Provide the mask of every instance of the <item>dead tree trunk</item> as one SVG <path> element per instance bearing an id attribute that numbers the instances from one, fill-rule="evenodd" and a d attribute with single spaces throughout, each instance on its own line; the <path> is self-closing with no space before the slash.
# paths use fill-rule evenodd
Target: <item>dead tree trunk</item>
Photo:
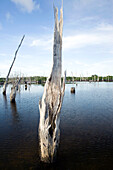
<path id="1" fill-rule="evenodd" d="M 6 81 L 4 82 L 3 89 L 3 94 L 6 95 L 6 90 L 8 83 L 8 79 L 12 68 L 14 63 L 19 49 L 22 43 L 25 36 L 24 34 L 23 38 L 22 38 L 20 43 L 15 53 L 15 55 L 12 63 L 10 68 L 8 72 L 8 74 L 6 78 Z"/>
<path id="2" fill-rule="evenodd" d="M 44 88 L 44 92 L 42 98 L 39 103 L 40 116 L 39 131 L 40 142 L 41 156 L 41 160 L 45 162 L 53 162 L 56 155 L 57 149 L 59 142 L 60 132 L 59 127 L 60 119 L 59 115 L 63 99 L 65 88 L 65 82 L 66 72 L 65 74 L 63 82 L 63 85 L 61 86 L 62 63 L 62 39 L 63 21 L 63 5 L 60 11 L 60 21 L 58 21 L 58 9 L 54 7 L 55 22 L 54 35 L 53 57 L 53 65 L 51 73 L 47 80 Z"/>
<path id="3" fill-rule="evenodd" d="M 15 102 L 16 92 L 18 88 L 18 86 L 21 80 L 21 78 L 19 78 L 19 80 L 15 83 L 17 84 L 13 85 L 12 89 L 11 87 L 10 100 L 11 102 Z"/>

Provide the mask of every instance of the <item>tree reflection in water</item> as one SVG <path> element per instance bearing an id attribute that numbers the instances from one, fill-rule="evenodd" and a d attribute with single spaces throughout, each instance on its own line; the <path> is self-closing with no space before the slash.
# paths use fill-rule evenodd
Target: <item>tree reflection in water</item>
<path id="1" fill-rule="evenodd" d="M 3 97 L 5 108 L 6 110 L 8 107 L 7 100 L 7 96 L 5 95 L 3 95 Z"/>
<path id="2" fill-rule="evenodd" d="M 17 113 L 16 101 L 12 103 L 11 101 L 10 104 L 12 112 L 13 120 L 16 124 L 16 122 L 19 122 L 20 118 L 18 112 Z"/>

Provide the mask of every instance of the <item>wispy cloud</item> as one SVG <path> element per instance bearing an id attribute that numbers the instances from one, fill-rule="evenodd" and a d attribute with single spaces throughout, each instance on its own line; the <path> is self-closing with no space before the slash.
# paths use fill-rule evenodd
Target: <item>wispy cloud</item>
<path id="1" fill-rule="evenodd" d="M 11 15 L 8 11 L 6 14 L 6 18 L 7 20 L 11 19 Z"/>
<path id="2" fill-rule="evenodd" d="M 9 11 L 8 13 L 7 11 L 6 16 L 7 21 L 13 22 L 11 21 L 13 21 L 12 16 Z"/>
<path id="3" fill-rule="evenodd" d="M 40 7 L 39 3 L 38 5 L 34 0 L 10 0 L 13 2 L 18 6 L 19 6 L 22 11 L 26 11 L 26 12 L 30 13 L 34 10 L 38 10 Z"/>
<path id="4" fill-rule="evenodd" d="M 92 28 L 94 29 L 87 31 L 76 32 L 74 33 L 63 37 L 63 50 L 68 50 L 68 51 L 73 49 L 73 50 L 82 48 L 90 46 L 101 46 L 101 47 L 105 45 L 106 44 L 107 46 L 113 44 L 113 25 L 107 24 L 101 24 L 97 26 L 99 27 Z M 46 36 L 42 38 L 37 38 L 39 39 L 32 38 L 32 42 L 31 40 L 30 45 L 32 47 L 40 47 L 45 50 L 48 49 L 48 50 L 51 49 L 53 41 L 52 36 L 52 35 L 50 36 Z"/>
<path id="5" fill-rule="evenodd" d="M 107 46 L 113 44 L 113 25 L 105 23 L 102 23 L 97 26 L 92 28 L 93 29 L 78 31 L 78 33 L 76 29 L 75 34 L 73 30 L 69 32 L 71 33 L 73 31 L 73 34 L 67 35 L 69 36 L 64 36 L 63 41 L 63 48 L 66 50 L 80 48 L 90 46 L 94 46 L 94 45 L 98 46 L 100 45 L 102 46 L 106 44 Z"/>
<path id="6" fill-rule="evenodd" d="M 41 28 L 44 30 L 48 30 L 46 31 L 50 30 L 50 27 L 45 26 L 41 26 Z"/>
<path id="7" fill-rule="evenodd" d="M 0 53 L 0 56 L 4 56 L 3 57 L 8 55 L 5 53 Z"/>
<path id="8" fill-rule="evenodd" d="M 102 31 L 112 31 L 113 33 L 113 25 L 103 23 L 101 24 L 97 27 L 97 30 Z"/>
<path id="9" fill-rule="evenodd" d="M 96 16 L 86 16 L 88 17 L 83 17 L 78 20 L 82 21 L 86 21 L 84 22 L 89 21 L 93 21 L 98 19 L 98 17 Z"/>
<path id="10" fill-rule="evenodd" d="M 32 47 L 36 47 L 43 48 L 45 50 L 50 50 L 52 45 L 53 40 L 51 39 L 53 38 L 47 38 L 49 39 L 46 38 L 44 39 L 37 39 L 33 40 L 31 44 L 29 45 Z"/>
<path id="11" fill-rule="evenodd" d="M 111 36 L 111 34 L 104 35 L 106 34 L 92 33 L 83 33 L 85 34 L 81 34 L 70 36 L 64 37 L 63 42 L 63 48 L 66 50 L 71 49 L 80 48 L 93 45 L 100 45 L 104 44 L 113 43 L 113 38 L 112 40 L 113 32 Z"/>

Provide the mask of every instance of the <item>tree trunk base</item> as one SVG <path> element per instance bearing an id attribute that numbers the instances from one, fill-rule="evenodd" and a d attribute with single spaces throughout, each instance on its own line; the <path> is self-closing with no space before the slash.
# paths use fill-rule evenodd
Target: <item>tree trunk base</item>
<path id="1" fill-rule="evenodd" d="M 3 91 L 3 95 L 6 95 L 6 91 Z"/>

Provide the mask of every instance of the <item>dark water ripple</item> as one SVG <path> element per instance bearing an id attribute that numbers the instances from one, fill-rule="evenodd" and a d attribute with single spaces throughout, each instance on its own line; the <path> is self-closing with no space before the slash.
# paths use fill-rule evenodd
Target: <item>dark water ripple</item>
<path id="1" fill-rule="evenodd" d="M 45 163 L 40 162 L 39 152 L 38 137 L 39 111 L 38 107 L 38 103 L 43 93 L 43 86 L 35 85 L 28 86 L 27 90 L 24 89 L 24 86 L 21 86 L 21 91 L 17 93 L 15 105 L 10 103 L 10 90 L 11 86 L 8 86 L 7 95 L 5 98 L 2 94 L 2 87 L 0 87 L 0 169 L 63 169 L 69 170 L 72 169 L 86 169 L 90 170 L 105 169 L 113 169 L 113 83 L 79 83 L 76 89 L 76 93 L 71 95 L 70 91 L 71 85 L 66 85 L 66 89 L 63 103 L 61 111 L 61 117 L 60 130 L 61 128 L 60 146 L 58 151 L 58 155 L 57 162 L 51 165 L 43 164 Z"/>

